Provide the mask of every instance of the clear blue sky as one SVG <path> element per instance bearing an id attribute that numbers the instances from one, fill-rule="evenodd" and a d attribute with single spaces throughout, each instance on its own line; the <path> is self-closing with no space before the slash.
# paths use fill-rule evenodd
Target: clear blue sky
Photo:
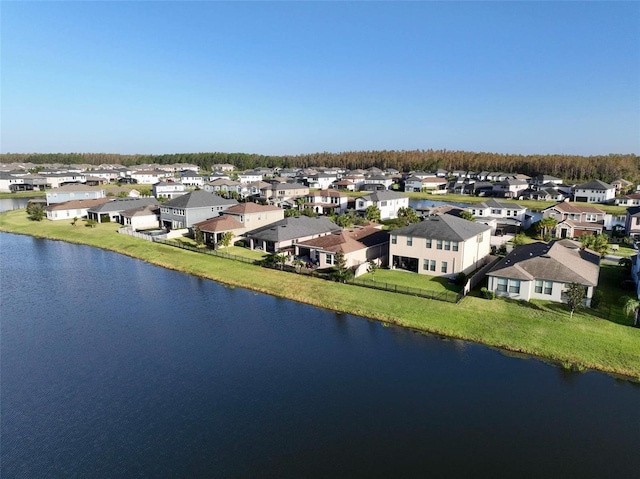
<path id="1" fill-rule="evenodd" d="M 295 154 L 325 151 L 439 149 L 531 154 L 557 153 L 591 155 L 614 153 L 640 153 L 640 2 L 260 2 L 256 3 L 188 2 L 1 2 L 1 152 L 56 152 L 163 153 L 211 151 L 275 154 Z"/>

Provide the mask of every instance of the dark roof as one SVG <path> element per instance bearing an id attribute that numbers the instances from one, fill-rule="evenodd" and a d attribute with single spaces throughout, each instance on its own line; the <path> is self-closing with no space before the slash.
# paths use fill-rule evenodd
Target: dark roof
<path id="1" fill-rule="evenodd" d="M 403 198 L 407 198 L 407 196 L 390 190 L 380 190 L 368 195 L 361 197 L 365 201 L 374 201 L 372 202 L 398 199 Z"/>
<path id="2" fill-rule="evenodd" d="M 576 186 L 577 189 L 584 189 L 601 190 L 605 190 L 612 189 L 615 187 L 611 185 L 603 182 L 599 180 L 592 180 L 590 182 Z"/>
<path id="3" fill-rule="evenodd" d="M 521 210 L 525 209 L 525 208 L 515 203 L 505 202 L 501 202 L 493 198 L 479 204 L 481 205 L 485 205 L 485 207 L 494 208 L 500 208 L 517 210 Z"/>
<path id="4" fill-rule="evenodd" d="M 280 242 L 308 236 L 332 232 L 341 230 L 338 226 L 326 217 L 319 217 L 313 218 L 306 216 L 288 217 L 269 225 L 247 232 L 245 236 L 273 242 Z"/>
<path id="5" fill-rule="evenodd" d="M 159 204 L 156 198 L 150 197 L 152 198 L 118 198 L 98 206 L 90 208 L 91 213 L 104 213 L 109 212 L 130 210 L 135 208 Z"/>
<path id="6" fill-rule="evenodd" d="M 488 274 L 490 276 L 496 276 L 530 281 L 534 279 L 538 279 L 569 283 L 575 282 L 581 284 L 594 286 L 598 284 L 600 256 L 593 251 L 581 249 L 580 244 L 569 240 L 560 240 L 548 244 L 539 242 L 517 247 L 494 266 Z"/>
<path id="7" fill-rule="evenodd" d="M 238 202 L 232 199 L 227 199 L 217 195 L 200 190 L 201 191 L 196 191 L 180 196 L 164 203 L 164 206 L 176 208 L 198 208 L 216 206 L 234 205 Z"/>
<path id="8" fill-rule="evenodd" d="M 395 230 L 391 233 L 403 236 L 412 236 L 433 239 L 438 239 L 454 241 L 464 241 L 486 231 L 490 231 L 490 227 L 486 225 L 470 221 L 452 215 L 445 214 L 431 216 L 423 221 Z"/>

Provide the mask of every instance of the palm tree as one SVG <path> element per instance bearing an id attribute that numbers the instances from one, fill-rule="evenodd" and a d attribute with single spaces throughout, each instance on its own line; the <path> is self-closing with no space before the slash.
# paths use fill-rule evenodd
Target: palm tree
<path id="1" fill-rule="evenodd" d="M 638 325 L 638 318 L 640 311 L 640 300 L 629 296 L 625 296 L 621 298 L 623 305 L 623 310 L 626 316 L 633 319 L 633 327 Z"/>

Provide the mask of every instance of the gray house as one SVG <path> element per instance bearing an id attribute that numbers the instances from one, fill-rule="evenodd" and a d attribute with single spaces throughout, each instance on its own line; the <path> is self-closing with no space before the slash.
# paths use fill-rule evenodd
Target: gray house
<path id="1" fill-rule="evenodd" d="M 122 215 L 125 211 L 152 205 L 158 205 L 157 199 L 152 197 L 153 198 L 119 198 L 88 209 L 87 214 L 88 219 L 92 219 L 100 223 L 103 222 L 118 222 L 122 223 Z"/>
<path id="2" fill-rule="evenodd" d="M 238 204 L 236 200 L 224 198 L 205 191 L 199 190 L 175 198 L 161 205 L 160 216 L 161 226 L 169 230 L 176 229 L 190 228 L 195 223 L 219 216 L 219 214 L 232 206 Z"/>
<path id="3" fill-rule="evenodd" d="M 104 189 L 97 187 L 93 187 L 82 184 L 68 184 L 57 188 L 47 191 L 46 195 L 47 205 L 75 200 L 98 199 L 106 197 Z"/>
<path id="4" fill-rule="evenodd" d="M 313 218 L 305 216 L 298 217 L 289 217 L 266 226 L 245 233 L 245 237 L 249 242 L 251 249 L 260 249 L 266 252 L 273 253 L 288 247 L 292 247 L 294 243 L 310 240 L 316 238 L 336 232 L 342 229 L 326 217 L 319 217 Z"/>

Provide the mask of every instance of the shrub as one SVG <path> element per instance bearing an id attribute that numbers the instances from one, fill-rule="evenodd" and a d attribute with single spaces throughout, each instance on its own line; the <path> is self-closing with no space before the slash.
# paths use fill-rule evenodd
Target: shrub
<path id="1" fill-rule="evenodd" d="M 591 299 L 590 307 L 593 309 L 597 309 L 600 305 L 602 301 L 603 293 L 599 290 L 595 290 Z"/>
<path id="2" fill-rule="evenodd" d="M 487 299 L 492 300 L 495 298 L 495 293 L 487 288 L 486 287 L 482 287 L 481 289 L 481 293 L 483 297 L 483 298 Z"/>

